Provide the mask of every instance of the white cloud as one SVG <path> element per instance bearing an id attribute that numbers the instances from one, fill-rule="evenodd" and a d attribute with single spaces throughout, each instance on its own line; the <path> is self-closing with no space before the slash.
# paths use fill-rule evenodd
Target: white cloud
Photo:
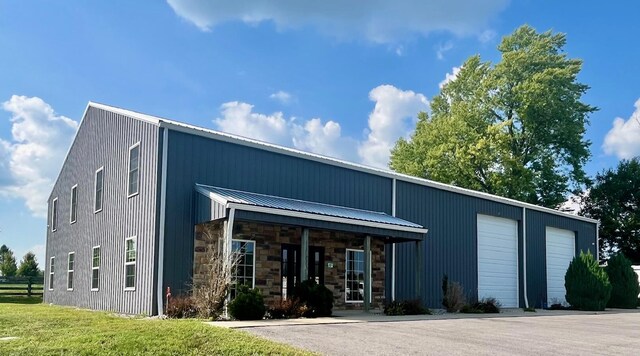
<path id="1" fill-rule="evenodd" d="M 77 127 L 77 122 L 55 113 L 51 106 L 39 98 L 14 95 L 7 101 L 2 104 L 3 109 L 11 114 L 12 130 L 12 137 L 10 141 L 0 140 L 0 168 L 7 169 L 8 174 L 0 181 L 0 195 L 24 199 L 27 206 L 35 216 L 45 217 L 47 212 L 47 199 Z"/>
<path id="2" fill-rule="evenodd" d="M 304 125 L 294 125 L 292 133 L 293 135 L 293 146 L 298 149 L 323 155 L 333 157 L 354 161 L 357 159 L 356 149 L 357 145 L 357 141 L 351 138 L 342 136 L 340 124 L 334 121 L 328 121 L 323 124 L 322 120 L 318 118 L 314 118 L 304 123 Z"/>
<path id="3" fill-rule="evenodd" d="M 439 83 L 439 88 L 441 89 L 447 84 L 455 80 L 457 77 L 459 73 L 462 68 L 462 66 L 460 67 L 454 67 L 452 68 L 452 72 L 445 75 L 445 79 Z"/>
<path id="4" fill-rule="evenodd" d="M 219 130 L 230 133 L 272 143 L 281 144 L 287 144 L 289 139 L 289 125 L 283 116 L 282 112 L 278 112 L 268 115 L 252 112 L 253 105 L 241 102 L 235 101 L 222 104 L 221 108 L 222 118 L 215 119 L 214 122 Z"/>
<path id="5" fill-rule="evenodd" d="M 414 128 L 418 112 L 428 110 L 429 104 L 427 98 L 422 94 L 408 90 L 404 91 L 390 85 L 380 85 L 369 92 L 369 99 L 375 102 L 375 107 L 369 116 L 368 125 L 368 132 L 366 140 L 359 145 L 358 152 L 362 163 L 379 168 L 387 168 L 391 149 L 400 137 L 407 137 Z"/>
<path id="6" fill-rule="evenodd" d="M 290 93 L 281 90 L 271 94 L 269 97 L 274 100 L 281 102 L 283 104 L 288 104 L 292 100 L 292 96 Z"/>
<path id="7" fill-rule="evenodd" d="M 478 40 L 482 43 L 487 43 L 493 40 L 496 36 L 497 35 L 495 31 L 491 30 L 485 30 L 478 35 Z"/>
<path id="8" fill-rule="evenodd" d="M 333 120 L 324 121 L 318 117 L 304 121 L 294 118 L 285 119 L 283 113 L 277 112 L 269 115 L 253 112 L 253 105 L 235 101 L 222 104 L 220 108 L 222 117 L 213 120 L 217 129 L 226 132 L 263 141 L 291 147 L 314 153 L 360 163 L 381 168 L 387 168 L 391 148 L 400 137 L 407 137 L 414 128 L 418 112 L 427 110 L 429 106 L 427 99 L 424 95 L 410 91 L 404 91 L 390 85 L 381 85 L 370 91 L 369 98 L 376 103 L 369 117 L 363 140 L 343 135 L 341 125 Z"/>
<path id="9" fill-rule="evenodd" d="M 634 103 L 635 110 L 627 121 L 618 117 L 613 122 L 613 127 L 606 135 L 604 141 L 603 148 L 606 154 L 611 155 L 615 155 L 621 159 L 629 159 L 640 155 L 640 98 Z"/>
<path id="10" fill-rule="evenodd" d="M 306 27 L 312 27 L 324 34 L 341 39 L 364 38 L 375 43 L 391 43 L 415 34 L 425 36 L 434 31 L 447 31 L 459 36 L 470 35 L 478 35 L 490 20 L 508 5 L 509 0 L 489 0 L 485 1 L 461 0 L 435 0 L 429 1 L 417 0 L 389 1 L 377 0 L 363 4 L 359 2 L 348 2 L 336 0 L 312 1 L 289 0 L 272 2 L 255 0 L 240 1 L 180 0 L 166 0 L 177 14 L 206 32 L 223 23 L 239 21 L 249 25 L 255 25 L 264 22 L 274 23 L 279 30 Z"/>
<path id="11" fill-rule="evenodd" d="M 453 43 L 449 41 L 446 42 L 446 43 L 438 45 L 436 49 L 436 55 L 439 60 L 443 60 L 444 58 L 444 54 L 450 50 L 453 49 Z"/>

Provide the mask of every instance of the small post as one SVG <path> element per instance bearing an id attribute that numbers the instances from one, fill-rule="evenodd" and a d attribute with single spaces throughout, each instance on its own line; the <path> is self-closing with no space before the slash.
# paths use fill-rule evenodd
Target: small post
<path id="1" fill-rule="evenodd" d="M 364 302 L 364 309 L 367 313 L 370 309 L 371 297 L 371 236 L 366 235 L 364 241 Z"/>
<path id="2" fill-rule="evenodd" d="M 302 232 L 301 243 L 300 270 L 300 282 L 308 280 L 308 272 L 309 250 L 309 228 L 304 228 Z"/>
<path id="3" fill-rule="evenodd" d="M 27 289 L 28 297 L 31 297 L 32 293 L 32 282 L 31 278 L 28 278 L 28 282 Z"/>

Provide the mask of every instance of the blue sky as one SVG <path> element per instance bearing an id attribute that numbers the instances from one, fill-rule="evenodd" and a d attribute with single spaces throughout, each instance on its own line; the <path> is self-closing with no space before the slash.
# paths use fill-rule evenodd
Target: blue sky
<path id="1" fill-rule="evenodd" d="M 640 154 L 640 48 L 635 45 L 640 31 L 636 18 L 640 5 L 629 1 L 617 6 L 596 1 L 566 2 L 441 0 L 371 1 L 368 8 L 332 0 L 314 3 L 283 1 L 276 5 L 254 1 L 171 0 L 167 2 L 119 1 L 100 2 L 0 1 L 0 188 L 0 241 L 15 250 L 18 260 L 28 249 L 36 252 L 42 267 L 46 228 L 46 199 L 88 100 L 95 101 L 376 166 L 385 166 L 389 148 L 398 137 L 410 135 L 417 111 L 428 110 L 429 100 L 438 93 L 440 83 L 470 55 L 480 54 L 484 60 L 498 61 L 496 46 L 502 37 L 526 22 L 541 31 L 550 29 L 568 34 L 567 55 L 585 60 L 580 80 L 592 87 L 583 100 L 601 109 L 592 115 L 586 138 L 591 139 L 593 157 L 586 170 L 590 174 L 615 166 L 619 159 Z"/>

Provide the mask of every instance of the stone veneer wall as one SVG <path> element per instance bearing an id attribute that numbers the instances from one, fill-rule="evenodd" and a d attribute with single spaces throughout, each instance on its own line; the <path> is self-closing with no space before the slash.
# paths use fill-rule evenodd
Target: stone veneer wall
<path id="1" fill-rule="evenodd" d="M 301 244 L 302 227 L 275 225 L 244 221 L 235 221 L 233 235 L 233 239 L 250 240 L 255 241 L 256 245 L 255 258 L 255 286 L 261 290 L 267 304 L 279 300 L 281 296 L 281 244 Z M 364 236 L 338 231 L 315 230 L 311 229 L 309 235 L 309 246 L 323 246 L 325 250 L 325 285 L 334 295 L 334 309 L 362 309 L 362 303 L 345 303 L 346 248 L 363 250 Z M 372 254 L 372 308 L 382 307 L 384 303 L 385 269 L 384 242 L 378 238 L 372 238 L 371 248 Z M 202 232 L 205 224 L 196 226 L 196 232 L 194 252 L 194 284 L 204 278 L 206 259 L 206 239 Z M 221 241 L 224 235 L 222 222 L 208 223 L 213 240 Z M 326 263 L 332 263 L 334 268 L 328 268 Z"/>

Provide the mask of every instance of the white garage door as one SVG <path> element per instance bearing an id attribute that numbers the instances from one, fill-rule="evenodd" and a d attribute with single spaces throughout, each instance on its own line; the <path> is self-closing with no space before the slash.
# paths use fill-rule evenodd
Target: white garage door
<path id="1" fill-rule="evenodd" d="M 518 307 L 518 260 L 517 256 L 518 246 L 518 240 L 517 221 L 508 219 L 484 215 L 478 215 L 477 221 L 478 235 L 478 298 L 493 297 L 500 301 L 503 307 Z"/>
<path id="2" fill-rule="evenodd" d="M 546 257 L 547 303 L 550 305 L 556 303 L 566 304 L 565 296 L 566 292 L 564 285 L 566 272 L 571 261 L 575 255 L 575 232 L 567 230 L 548 227 L 546 229 Z"/>

